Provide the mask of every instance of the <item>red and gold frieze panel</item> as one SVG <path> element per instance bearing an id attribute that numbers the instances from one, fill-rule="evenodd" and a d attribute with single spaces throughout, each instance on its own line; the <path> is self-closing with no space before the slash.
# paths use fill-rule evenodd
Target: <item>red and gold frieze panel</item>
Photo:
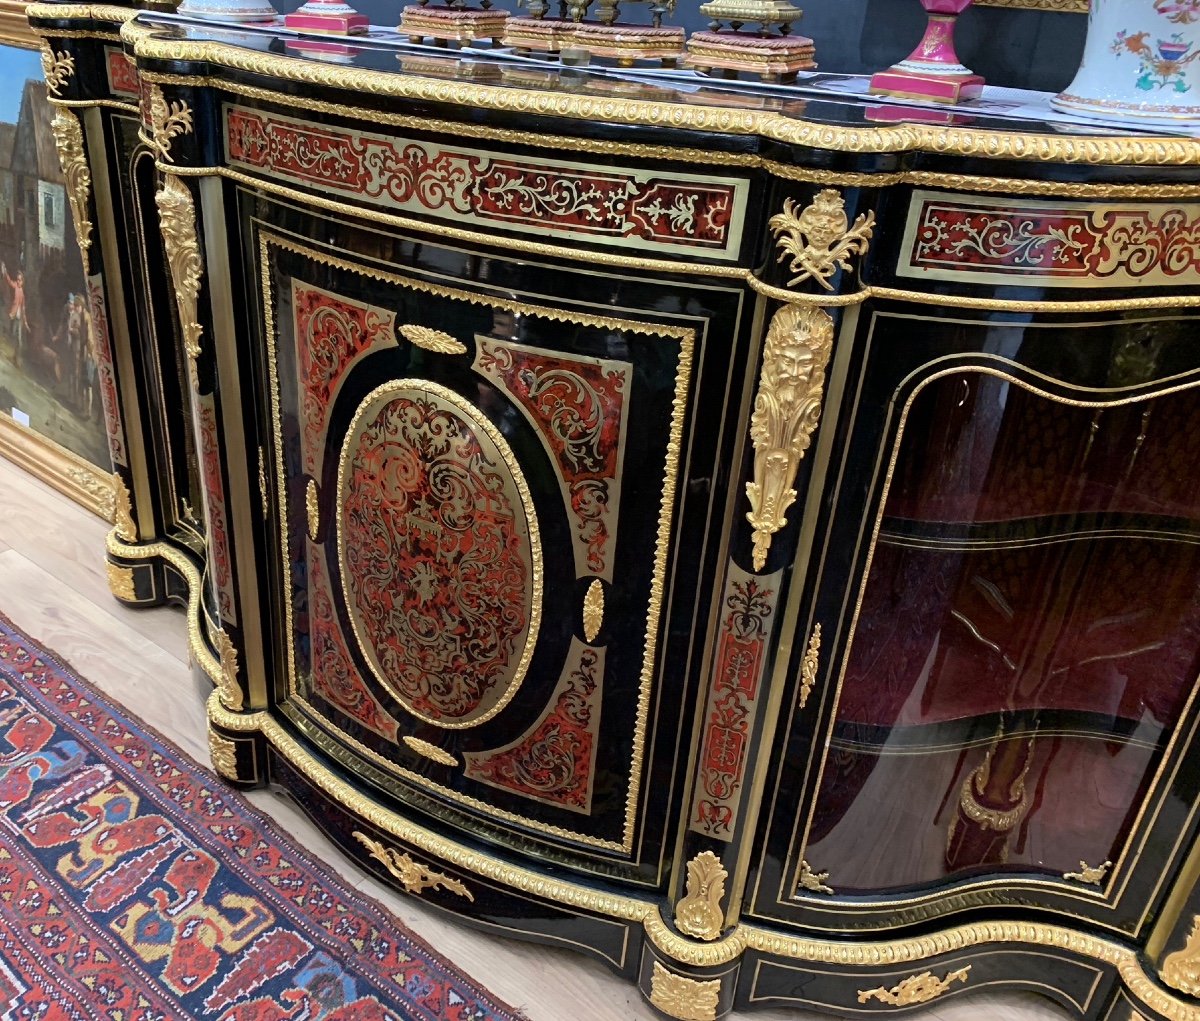
<path id="1" fill-rule="evenodd" d="M 105 47 L 106 68 L 109 91 L 114 95 L 134 99 L 140 99 L 140 84 L 134 65 L 119 47 Z"/>
<path id="2" fill-rule="evenodd" d="M 901 276 L 1057 287 L 1106 286 L 1140 283 L 1155 286 L 1195 286 L 1200 284 L 1200 203 L 1147 203 L 1107 204 L 980 198 L 914 191 L 898 268 Z"/>
<path id="3" fill-rule="evenodd" d="M 531 157 L 498 158 L 483 151 L 364 132 L 236 106 L 225 107 L 227 159 L 232 166 L 404 212 L 437 215 L 462 226 L 504 226 L 534 235 L 590 236 L 614 245 L 656 252 L 690 251 L 714 258 L 736 259 L 741 239 L 748 183 L 734 178 L 680 174 L 665 176 L 648 170 L 592 166 Z"/>
<path id="4" fill-rule="evenodd" d="M 539 801 L 584 814 L 591 812 L 605 663 L 605 649 L 590 647 L 572 638 L 571 650 L 547 709 L 527 734 L 507 746 L 484 753 L 466 753 L 465 773 L 469 778 Z"/>
<path id="5" fill-rule="evenodd" d="M 688 825 L 693 831 L 727 841 L 733 837 L 746 767 L 747 750 L 759 704 L 767 649 L 772 627 L 782 571 L 766 577 L 756 577 L 746 573 L 730 562 L 721 604 L 721 620 L 712 680 L 705 709 L 698 779 Z"/>
<path id="6" fill-rule="evenodd" d="M 292 281 L 292 305 L 303 406 L 303 469 L 311 476 L 316 477 L 322 460 L 326 419 L 342 381 L 353 366 L 372 350 L 397 345 L 393 312 L 335 294 L 310 284 Z"/>
<path id="7" fill-rule="evenodd" d="M 611 582 L 619 505 L 621 466 L 626 431 L 627 403 L 632 366 L 626 362 L 572 356 L 478 336 L 474 369 L 492 382 L 509 397 L 535 429 L 556 470 L 574 526 L 573 539 L 577 575 L 600 575 Z"/>
<path id="8" fill-rule="evenodd" d="M 358 407 L 340 456 L 338 494 L 338 548 L 350 619 L 361 649 L 380 683 L 410 712 L 429 723 L 448 728 L 471 727 L 491 718 L 513 697 L 524 678 L 538 634 L 542 599 L 541 545 L 531 495 L 515 457 L 497 427 L 455 393 L 430 381 L 402 378 L 379 386 Z"/>
<path id="9" fill-rule="evenodd" d="M 196 398 L 196 413 L 200 443 L 201 470 L 208 524 L 208 538 L 210 546 L 210 572 L 217 596 L 220 613 L 223 620 L 233 623 L 237 622 L 232 574 L 225 494 L 221 474 L 221 460 L 218 445 L 215 406 L 211 396 L 199 394 Z"/>
<path id="10" fill-rule="evenodd" d="M 348 651 L 338 618 L 321 547 L 309 542 L 308 551 L 309 632 L 312 693 L 330 703 L 368 729 L 393 742 L 397 740 L 398 724 L 386 711 L 365 684 Z"/>
<path id="11" fill-rule="evenodd" d="M 97 274 L 87 278 L 90 327 L 88 337 L 96 367 L 98 384 L 105 421 L 110 455 L 115 465 L 128 466 L 125 436 L 120 417 L 109 325 L 102 276 Z"/>

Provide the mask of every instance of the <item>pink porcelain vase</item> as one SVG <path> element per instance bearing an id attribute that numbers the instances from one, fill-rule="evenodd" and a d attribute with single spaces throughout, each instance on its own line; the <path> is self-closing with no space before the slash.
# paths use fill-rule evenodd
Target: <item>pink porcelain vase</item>
<path id="1" fill-rule="evenodd" d="M 954 28 L 958 16 L 971 4 L 972 0 L 920 0 L 929 18 L 924 36 L 908 58 L 872 76 L 870 87 L 871 93 L 906 98 L 917 98 L 946 103 L 955 103 L 980 97 L 985 80 L 972 72 L 960 62 L 954 47 Z"/>

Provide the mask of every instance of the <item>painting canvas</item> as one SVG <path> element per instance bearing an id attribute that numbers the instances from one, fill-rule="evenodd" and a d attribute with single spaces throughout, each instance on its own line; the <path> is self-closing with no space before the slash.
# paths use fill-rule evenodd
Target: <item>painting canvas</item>
<path id="1" fill-rule="evenodd" d="M 84 274 L 52 131 L 52 116 L 38 51 L 0 45 L 0 411 L 107 472 L 110 466 L 95 355 L 87 325 Z"/>

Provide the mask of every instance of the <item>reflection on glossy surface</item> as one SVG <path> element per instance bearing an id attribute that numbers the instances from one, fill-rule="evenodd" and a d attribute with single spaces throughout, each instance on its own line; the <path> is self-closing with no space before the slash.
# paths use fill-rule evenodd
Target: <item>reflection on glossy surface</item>
<path id="1" fill-rule="evenodd" d="M 838 889 L 877 889 L 924 883 L 967 870 L 1012 865 L 1060 875 L 1117 858 L 1196 676 L 1200 618 L 1200 481 L 1193 469 L 1200 435 L 1200 407 L 1194 381 L 1173 393 L 1144 396 L 1133 388 L 1156 374 L 1161 348 L 1132 335 L 1112 348 L 1106 391 L 1057 386 L 1055 394 L 990 370 L 948 371 L 918 387 L 909 407 L 857 625 L 806 855 L 814 862 L 838 862 Z M 907 855 L 861 854 L 861 833 L 883 826 L 890 845 L 914 848 Z"/>

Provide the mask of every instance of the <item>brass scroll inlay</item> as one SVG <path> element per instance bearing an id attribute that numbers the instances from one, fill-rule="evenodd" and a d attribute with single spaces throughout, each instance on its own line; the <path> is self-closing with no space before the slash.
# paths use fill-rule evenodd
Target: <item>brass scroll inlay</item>
<path id="1" fill-rule="evenodd" d="M 407 340 L 415 346 L 437 353 L 455 355 L 465 354 L 468 350 L 463 343 L 446 332 L 415 324 L 407 324 L 399 327 L 398 332 Z"/>
<path id="2" fill-rule="evenodd" d="M 814 686 L 819 667 L 819 656 L 821 644 L 821 623 L 816 623 L 813 629 L 804 655 L 801 662 L 801 682 L 799 700 L 799 708 L 804 708 Z"/>
<path id="3" fill-rule="evenodd" d="M 88 215 L 91 177 L 84 149 L 82 127 L 77 116 L 69 109 L 57 107 L 52 124 L 52 130 L 65 180 L 67 193 L 83 263 L 85 275 L 90 275 L 90 246 L 93 227 Z"/>
<path id="4" fill-rule="evenodd" d="M 700 981 L 673 974 L 656 960 L 652 969 L 650 1002 L 661 1011 L 681 1021 L 715 1021 L 719 1001 L 720 980 Z"/>
<path id="5" fill-rule="evenodd" d="M 110 590 L 113 596 L 119 599 L 127 601 L 136 601 L 134 577 L 132 569 L 107 562 L 106 567 L 107 578 Z"/>
<path id="6" fill-rule="evenodd" d="M 193 113 L 185 101 L 172 101 L 169 105 L 160 86 L 150 85 L 149 108 L 152 133 L 152 146 L 162 161 L 169 162 L 171 158 L 170 154 L 172 139 L 193 129 Z"/>
<path id="7" fill-rule="evenodd" d="M 600 630 L 603 622 L 605 603 L 603 584 L 597 579 L 593 579 L 586 593 L 583 604 L 582 615 L 585 639 L 590 643 L 594 641 Z"/>
<path id="8" fill-rule="evenodd" d="M 209 733 L 209 743 L 211 759 L 215 771 L 220 775 L 228 779 L 237 780 L 238 776 L 236 749 L 234 742 L 218 734 L 210 728 Z"/>
<path id="9" fill-rule="evenodd" d="M 1159 974 L 1163 982 L 1190 996 L 1200 997 L 1200 915 L 1193 917 L 1193 924 L 1183 948 L 1170 954 L 1165 959 Z"/>
<path id="10" fill-rule="evenodd" d="M 826 884 L 830 874 L 828 871 L 816 873 L 807 862 L 802 860 L 799 879 L 800 886 L 810 891 L 819 893 L 832 895 L 835 891 Z"/>
<path id="11" fill-rule="evenodd" d="M 474 901 L 473 895 L 462 882 L 435 871 L 419 863 L 406 853 L 397 851 L 357 830 L 352 835 L 370 851 L 370 856 L 381 863 L 393 877 L 398 880 L 408 893 L 420 895 L 424 890 L 441 888 L 465 898 L 469 901 Z"/>
<path id="12" fill-rule="evenodd" d="M 676 905 L 675 922 L 678 929 L 686 935 L 705 940 L 715 940 L 720 936 L 723 918 L 720 903 L 725 893 L 725 884 L 728 874 L 718 857 L 712 851 L 705 851 L 693 858 L 687 866 L 686 896 Z"/>
<path id="13" fill-rule="evenodd" d="M 911 976 L 890 989 L 881 986 L 875 989 L 860 991 L 858 995 L 858 1002 L 863 1004 L 875 998 L 885 1004 L 893 1006 L 904 1006 L 924 1003 L 942 996 L 954 982 L 966 982 L 972 966 L 968 965 L 939 979 L 927 971 L 920 974 Z"/>
<path id="14" fill-rule="evenodd" d="M 319 492 L 316 482 L 310 478 L 307 482 L 305 500 L 305 506 L 309 538 L 315 542 L 319 533 L 320 523 L 319 498 Z"/>
<path id="15" fill-rule="evenodd" d="M 238 653 L 229 636 L 222 628 L 215 633 L 216 650 L 219 658 L 220 672 L 218 683 L 218 691 L 220 700 L 227 708 L 237 711 L 245 707 L 239 677 Z"/>
<path id="16" fill-rule="evenodd" d="M 401 738 L 407 746 L 416 753 L 443 765 L 452 767 L 459 765 L 458 759 L 438 746 L 429 742 L 410 735 L 405 735 Z"/>
<path id="17" fill-rule="evenodd" d="M 115 530 L 118 537 L 126 542 L 133 543 L 138 542 L 138 528 L 132 514 L 132 506 L 130 493 L 119 473 L 113 473 L 112 477 L 114 497 L 114 518 Z"/>
<path id="18" fill-rule="evenodd" d="M 1072 880 L 1091 885 L 1100 886 L 1112 863 L 1107 860 L 1095 867 L 1090 866 L 1083 860 L 1079 860 L 1080 870 L 1076 872 L 1070 872 L 1064 873 L 1063 879 Z"/>
<path id="19" fill-rule="evenodd" d="M 47 43 L 43 43 L 41 57 L 45 80 L 49 90 L 55 96 L 60 95 L 63 88 L 75 70 L 75 61 L 73 56 L 63 51 L 55 53 Z"/>
<path id="20" fill-rule="evenodd" d="M 167 174 L 156 196 L 162 234 L 175 293 L 182 330 L 185 350 L 191 362 L 194 382 L 195 364 L 201 350 L 200 343 L 202 328 L 198 321 L 198 299 L 203 269 L 197 235 L 195 206 L 189 188 L 178 176 Z"/>
<path id="21" fill-rule="evenodd" d="M 786 305 L 775 314 L 768 330 L 761 372 L 749 433 L 755 449 L 753 481 L 745 487 L 751 508 L 746 518 L 754 528 L 753 564 L 756 570 L 763 570 L 773 535 L 786 525 L 786 512 L 798 495 L 793 487 L 801 458 L 807 450 L 821 414 L 825 372 L 833 347 L 833 322 L 828 313 L 818 307 Z"/>
<path id="22" fill-rule="evenodd" d="M 797 215 L 794 199 L 785 200 L 783 211 L 771 217 L 768 223 L 780 249 L 779 262 L 791 257 L 789 269 L 796 274 L 788 282 L 789 287 L 808 279 L 815 279 L 825 290 L 834 290 L 829 281 L 838 268 L 850 269 L 850 257 L 866 253 L 874 229 L 875 217 L 873 211 L 858 215 L 852 227 L 845 212 L 844 200 L 836 190 L 827 187 L 818 193 L 811 204 Z"/>

